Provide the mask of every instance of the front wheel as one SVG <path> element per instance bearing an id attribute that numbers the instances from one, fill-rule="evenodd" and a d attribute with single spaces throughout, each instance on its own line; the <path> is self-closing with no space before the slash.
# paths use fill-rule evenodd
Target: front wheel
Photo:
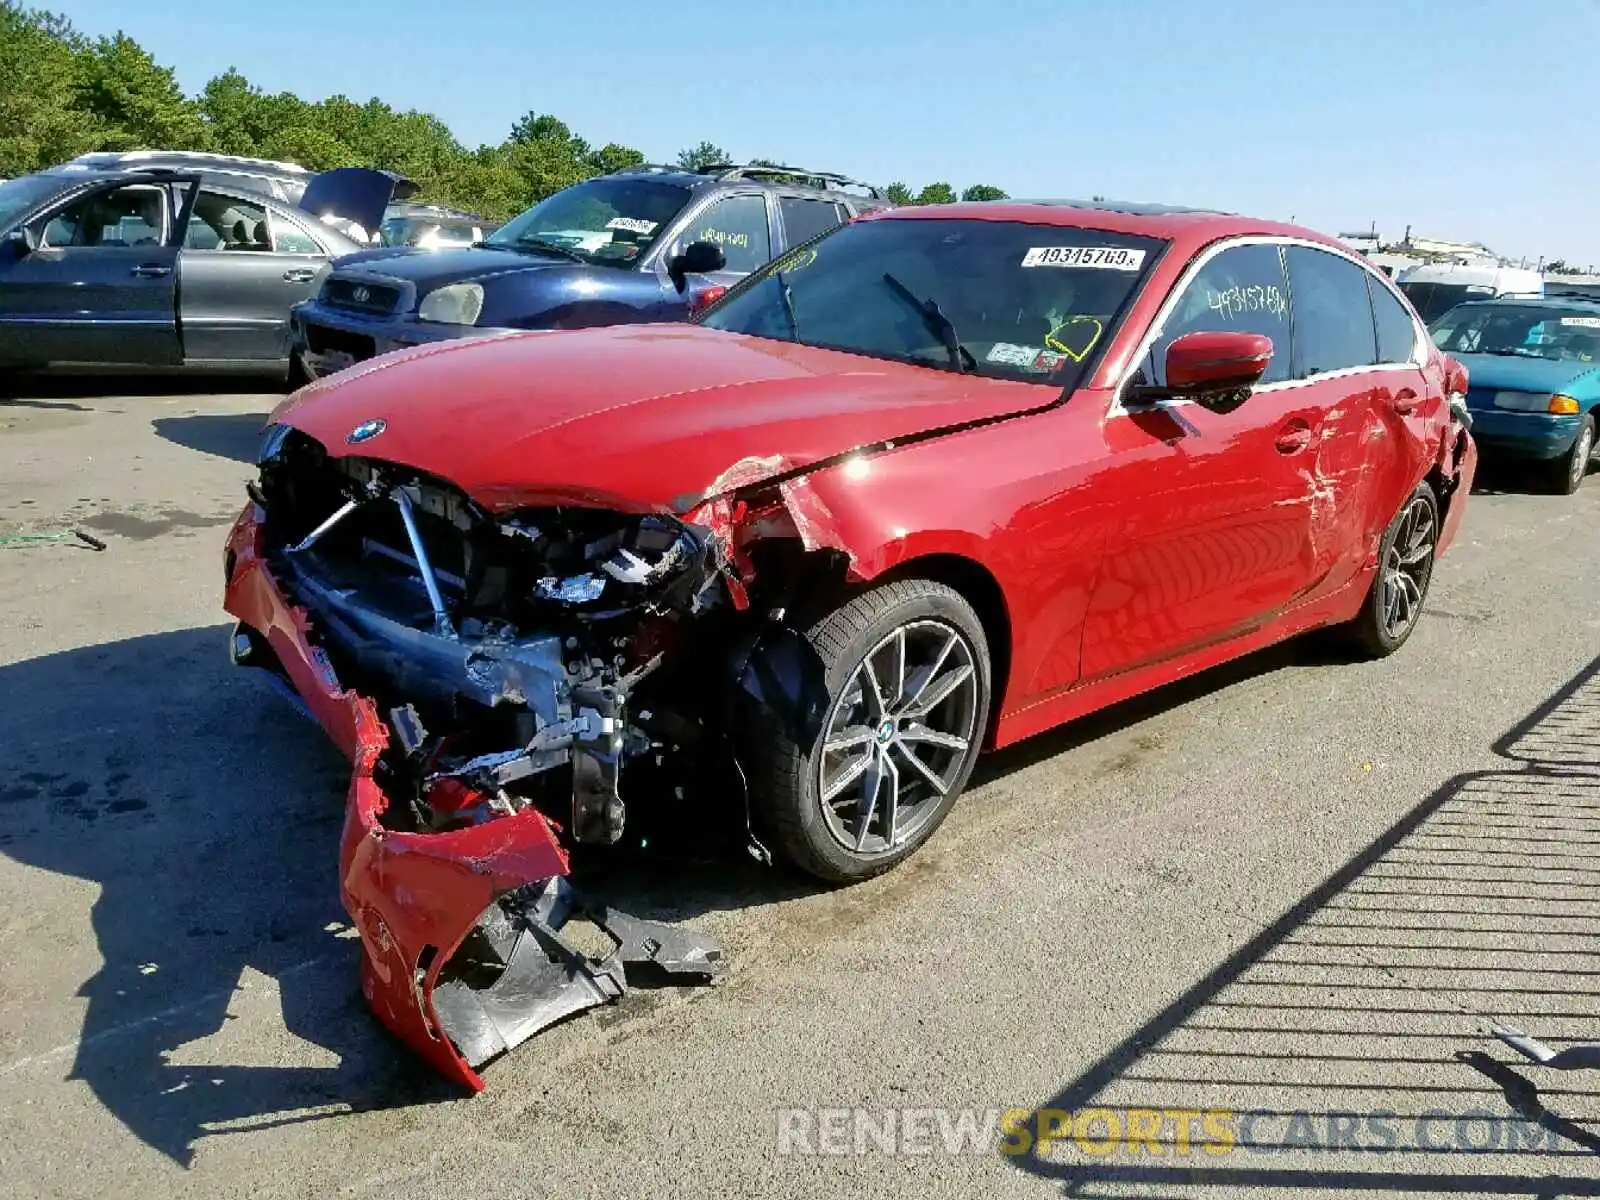
<path id="1" fill-rule="evenodd" d="M 1586 414 L 1580 425 L 1576 439 L 1568 453 L 1552 461 L 1549 465 L 1551 487 L 1557 494 L 1571 495 L 1580 488 L 1587 473 L 1595 448 L 1595 419 L 1593 414 Z"/>
<path id="2" fill-rule="evenodd" d="M 1440 515 L 1432 487 L 1425 481 L 1409 496 L 1383 536 L 1378 553 L 1379 569 L 1360 613 L 1346 628 L 1355 646 L 1371 658 L 1384 657 L 1397 651 L 1414 630 L 1430 585 L 1437 548 Z"/>
<path id="3" fill-rule="evenodd" d="M 970 606 L 955 590 L 925 579 L 893 581 L 856 596 L 816 623 L 805 635 L 824 664 L 828 694 L 827 714 L 810 745 L 797 745 L 791 728 L 767 727 L 753 748 L 752 799 L 756 817 L 786 859 L 808 873 L 831 882 L 854 882 L 879 874 L 907 858 L 935 833 L 967 782 L 986 731 L 991 686 L 989 653 L 982 625 Z"/>

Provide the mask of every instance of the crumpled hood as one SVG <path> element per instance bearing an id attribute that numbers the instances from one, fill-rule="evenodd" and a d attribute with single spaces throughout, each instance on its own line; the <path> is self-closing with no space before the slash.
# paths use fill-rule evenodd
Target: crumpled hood
<path id="1" fill-rule="evenodd" d="M 1577 379 L 1594 374 L 1599 368 L 1591 363 L 1560 361 L 1511 355 L 1479 354 L 1452 352 L 1452 356 L 1468 369 L 1470 386 L 1469 396 L 1506 390 L 1540 393 L 1567 390 Z"/>
<path id="2" fill-rule="evenodd" d="M 698 500 L 868 445 L 924 432 L 1034 410 L 1054 402 L 1058 392 L 1049 386 L 988 379 L 685 325 L 641 325 L 562 332 L 535 332 L 439 344 L 384 356 L 303 389 L 281 405 L 273 416 L 317 439 L 330 452 L 399 462 L 452 482 L 491 509 L 561 502 L 649 511 L 682 511 Z M 345 439 L 359 425 L 377 419 L 385 422 L 384 432 L 352 447 Z"/>

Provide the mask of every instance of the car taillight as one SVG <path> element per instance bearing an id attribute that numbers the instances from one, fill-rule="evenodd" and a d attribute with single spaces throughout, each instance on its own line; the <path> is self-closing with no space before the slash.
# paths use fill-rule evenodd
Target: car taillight
<path id="1" fill-rule="evenodd" d="M 713 285 L 702 292 L 691 301 L 690 309 L 691 313 L 696 314 L 703 311 L 723 296 L 729 289 L 724 285 Z"/>

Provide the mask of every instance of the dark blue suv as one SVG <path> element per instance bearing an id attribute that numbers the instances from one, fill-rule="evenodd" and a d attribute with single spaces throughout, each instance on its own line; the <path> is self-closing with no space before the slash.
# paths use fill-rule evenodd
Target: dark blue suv
<path id="1" fill-rule="evenodd" d="M 291 315 L 291 352 L 296 374 L 303 379 L 321 376 L 387 351 L 452 338 L 513 330 L 566 329 L 625 323 L 684 320 L 746 275 L 782 252 L 867 211 L 888 206 L 880 190 L 834 175 L 786 167 L 721 165 L 694 171 L 645 164 L 580 182 L 550 196 L 472 246 L 445 250 L 378 249 L 340 258 L 316 298 L 297 306 Z"/>

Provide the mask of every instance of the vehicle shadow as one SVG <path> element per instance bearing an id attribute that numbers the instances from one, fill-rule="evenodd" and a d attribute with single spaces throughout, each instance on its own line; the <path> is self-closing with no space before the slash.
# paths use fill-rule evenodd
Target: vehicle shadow
<path id="1" fill-rule="evenodd" d="M 1520 494 L 1549 495 L 1552 490 L 1547 474 L 1548 465 L 1525 459 L 1482 459 L 1471 490 L 1474 495 L 1513 495 Z"/>
<path id="2" fill-rule="evenodd" d="M 367 1016 L 358 981 L 359 944 L 346 931 L 337 891 L 337 848 L 349 771 L 341 757 L 270 691 L 225 660 L 227 625 L 152 635 L 0 667 L 0 847 L 18 863 L 94 883 L 100 889 L 90 916 L 101 966 L 78 993 L 88 1002 L 68 1078 L 81 1080 L 134 1135 L 180 1164 L 189 1164 L 197 1138 L 360 1111 L 446 1100 L 456 1095 Z M 48 973 L 25 965 L 76 960 L 77 930 L 32 927 L 9 935 L 7 972 L 28 970 L 28 988 L 45 987 Z M 241 1007 L 268 1004 L 277 991 L 288 1034 L 318 1048 L 286 1046 L 275 1024 L 235 1019 Z M 6 1068 L 51 1070 L 55 1051 L 30 1047 L 37 1065 Z M 331 1065 L 277 1066 L 261 1064 L 330 1060 Z"/>
<path id="3" fill-rule="evenodd" d="M 269 412 L 257 412 L 226 414 L 202 414 L 154 419 L 151 423 L 154 432 L 163 439 L 185 448 L 247 464 L 255 463 L 262 429 Z"/>
<path id="4" fill-rule="evenodd" d="M 49 401 L 64 402 L 83 399 L 154 397 L 215 394 L 281 396 L 286 394 L 286 386 L 272 379 L 249 376 L 180 374 L 112 374 L 92 372 L 43 375 L 7 372 L 0 375 L 0 404 L 31 404 L 42 407 L 57 407 Z"/>
<path id="5" fill-rule="evenodd" d="M 1077 1196 L 1205 1195 L 1252 1190 L 1323 1194 L 1600 1195 L 1600 1093 L 1591 1077 L 1535 1067 L 1489 1036 L 1491 1021 L 1525 1029 L 1554 1047 L 1600 1040 L 1600 866 L 1600 662 L 1598 658 L 1492 747 L 1505 767 L 1457 776 L 1423 800 L 1345 865 L 1040 1105 L 1065 1132 L 1047 1147 L 1011 1145 L 1007 1163 Z M 1231 1114 L 1222 1129 L 1179 1141 L 1176 1122 L 1188 1111 Z M 1152 1144 L 1114 1137 L 1111 1122 L 1132 1132 L 1135 1111 L 1158 1135 Z"/>

